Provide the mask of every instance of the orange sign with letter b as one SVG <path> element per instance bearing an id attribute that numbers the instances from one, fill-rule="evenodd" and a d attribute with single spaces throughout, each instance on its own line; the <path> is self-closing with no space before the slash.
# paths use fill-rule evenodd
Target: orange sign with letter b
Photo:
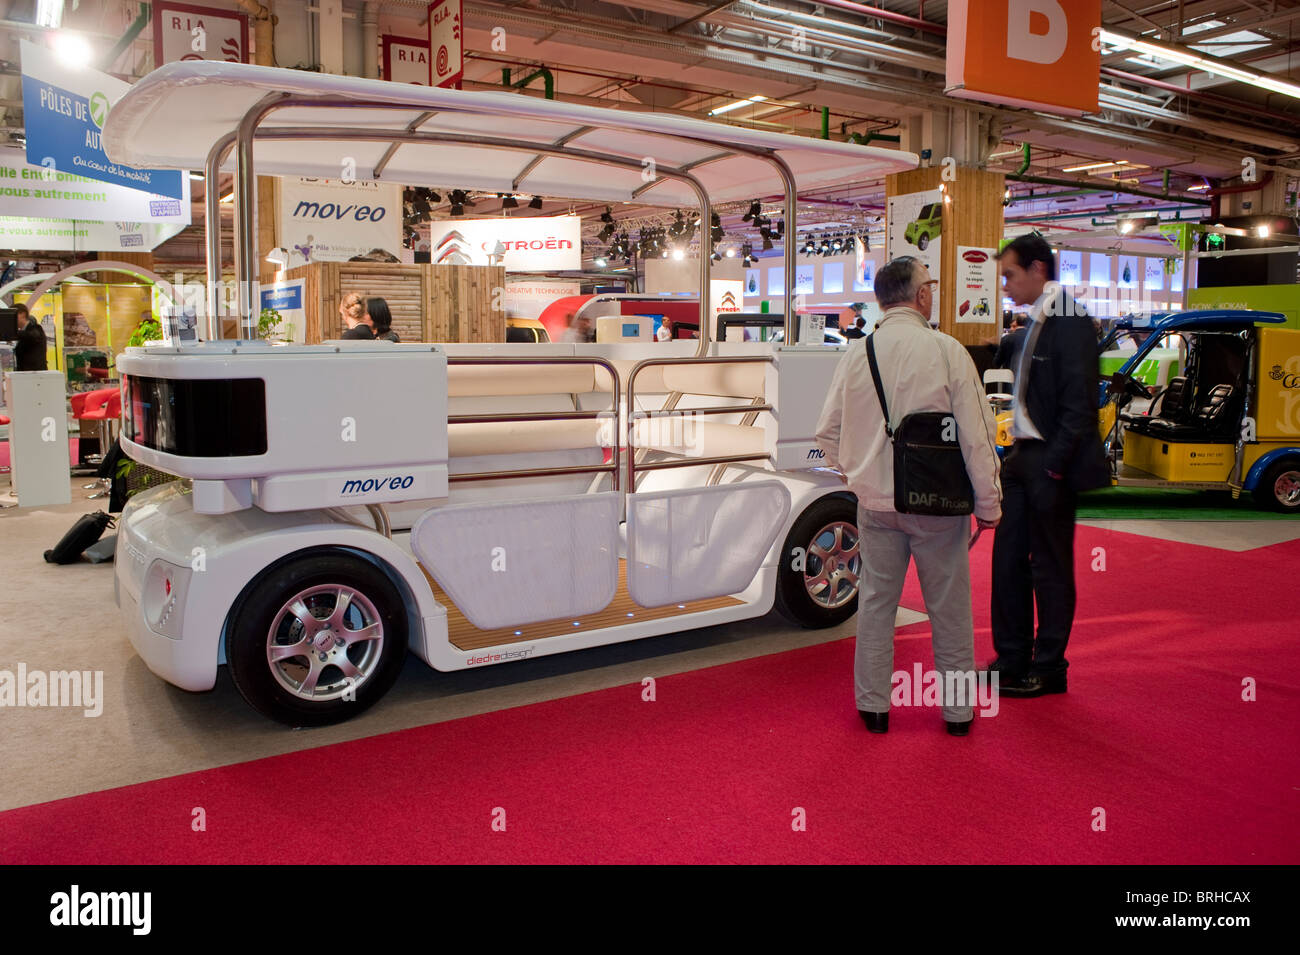
<path id="1" fill-rule="evenodd" d="M 1098 111 L 1101 9 L 1100 0 L 950 0 L 948 7 L 948 31 L 946 91 L 951 96 L 1074 115 Z"/>

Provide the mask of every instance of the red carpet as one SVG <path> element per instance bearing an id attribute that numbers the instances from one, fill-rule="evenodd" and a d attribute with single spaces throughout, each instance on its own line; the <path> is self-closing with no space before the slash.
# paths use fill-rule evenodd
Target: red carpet
<path id="1" fill-rule="evenodd" d="M 852 707 L 850 640 L 660 679 L 653 704 L 635 685 L 0 813 L 0 853 L 6 863 L 694 862 L 999 863 L 1294 863 L 1300 860 L 1300 760 L 1296 729 L 1300 690 L 1296 587 L 1289 578 L 1300 563 L 1300 541 L 1238 555 L 1080 527 L 1078 553 L 1080 593 L 1068 695 L 1004 702 L 997 717 L 978 719 L 969 739 L 949 738 L 935 709 L 895 708 L 888 736 L 867 735 Z M 987 568 L 990 540 L 974 552 L 978 660 L 988 656 Z M 918 624 L 899 635 L 896 669 L 929 662 L 928 628 Z M 1258 703 L 1240 700 L 1245 677 L 1258 681 Z M 1094 546 L 1106 548 L 1107 571 L 1090 571 Z M 206 810 L 207 832 L 190 831 L 193 807 Z M 791 831 L 794 808 L 806 811 L 807 831 Z M 491 829 L 495 808 L 505 809 L 506 832 Z M 1106 831 L 1093 830 L 1094 810 L 1105 810 Z"/>

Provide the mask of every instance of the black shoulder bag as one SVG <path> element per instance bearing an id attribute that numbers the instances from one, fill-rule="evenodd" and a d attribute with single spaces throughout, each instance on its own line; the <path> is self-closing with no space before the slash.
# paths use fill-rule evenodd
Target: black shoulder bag
<path id="1" fill-rule="evenodd" d="M 896 431 L 890 427 L 890 416 L 876 358 L 872 333 L 866 339 L 865 346 L 876 390 L 884 417 L 886 433 L 892 441 L 894 457 L 894 506 L 899 513 L 936 516 L 958 516 L 971 514 L 974 509 L 974 493 L 958 441 L 956 420 L 953 412 L 914 412 L 903 417 Z"/>

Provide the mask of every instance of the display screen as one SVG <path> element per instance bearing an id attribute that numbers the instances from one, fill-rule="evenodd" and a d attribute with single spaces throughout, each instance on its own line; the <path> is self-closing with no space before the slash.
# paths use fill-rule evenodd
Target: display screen
<path id="1" fill-rule="evenodd" d="M 122 435 L 145 448 L 179 456 L 219 458 L 262 455 L 267 451 L 265 382 L 259 378 L 233 379 L 167 379 L 130 375 L 123 375 Z"/>

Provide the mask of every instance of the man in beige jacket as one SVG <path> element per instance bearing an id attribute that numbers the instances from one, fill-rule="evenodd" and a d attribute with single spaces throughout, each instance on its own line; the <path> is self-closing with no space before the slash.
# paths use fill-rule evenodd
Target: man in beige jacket
<path id="1" fill-rule="evenodd" d="M 893 453 L 864 345 L 853 342 L 836 369 L 817 430 L 817 442 L 830 466 L 839 470 L 858 499 L 859 546 L 862 558 L 859 589 L 855 687 L 857 707 L 868 729 L 879 734 L 888 730 L 896 613 L 910 559 L 914 557 L 931 625 L 935 668 L 942 675 L 975 673 L 968 550 L 970 518 L 900 514 L 894 508 Z M 981 528 L 995 527 L 1001 517 L 1001 492 L 995 444 L 996 424 L 969 354 L 958 341 L 927 326 L 938 284 L 916 258 L 903 255 L 878 270 L 874 291 L 883 314 L 873 338 L 892 428 L 913 411 L 952 411 L 975 499 L 975 516 Z M 945 696 L 942 714 L 951 735 L 966 735 L 972 722 L 972 702 Z"/>

